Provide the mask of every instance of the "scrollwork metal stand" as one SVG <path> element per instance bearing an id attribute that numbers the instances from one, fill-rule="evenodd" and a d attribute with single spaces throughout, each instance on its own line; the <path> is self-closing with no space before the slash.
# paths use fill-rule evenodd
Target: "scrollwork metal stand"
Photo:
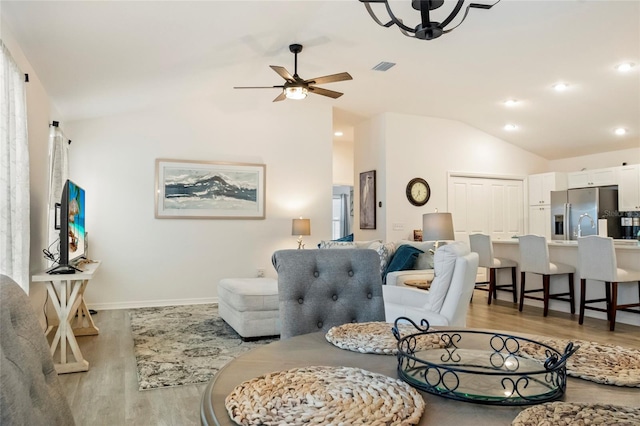
<path id="1" fill-rule="evenodd" d="M 579 347 L 569 343 L 563 352 L 535 340 L 501 333 L 468 329 L 452 330 L 431 330 L 428 321 L 422 320 L 419 326 L 409 318 L 401 317 L 395 320 L 392 331 L 397 341 L 398 375 L 405 381 L 417 389 L 452 399 L 476 403 L 507 406 L 536 404 L 561 398 L 566 389 L 566 364 L 568 359 Z M 442 342 L 441 348 L 421 349 L 418 344 L 420 336 L 437 334 Z M 522 350 L 524 345 L 538 345 L 545 349 L 545 359 L 536 359 L 525 354 Z M 398 325 L 401 321 L 413 324 L 417 332 L 402 337 Z"/>

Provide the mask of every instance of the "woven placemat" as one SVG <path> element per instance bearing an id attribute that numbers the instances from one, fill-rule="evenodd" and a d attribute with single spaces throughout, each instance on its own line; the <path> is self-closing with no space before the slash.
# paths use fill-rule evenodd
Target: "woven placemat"
<path id="1" fill-rule="evenodd" d="M 580 347 L 567 361 L 567 375 L 602 384 L 631 387 L 640 387 L 640 350 L 580 340 L 572 340 L 544 337 L 540 336 L 533 339 L 552 347 L 563 353 L 569 341 Z M 545 360 L 545 348 L 536 344 L 530 343 L 520 347 L 522 355 L 541 360 Z"/>
<path id="2" fill-rule="evenodd" d="M 362 323 L 349 323 L 333 327 L 327 331 L 325 336 L 328 341 L 339 348 L 355 352 L 392 355 L 397 354 L 397 341 L 391 331 L 393 324 L 382 322 L 366 322 Z M 440 340 L 440 336 L 436 334 L 417 336 L 417 349 L 424 349 L 444 347 L 444 343 Z M 399 330 L 402 336 L 418 332 L 411 324 L 398 324 Z"/>
<path id="3" fill-rule="evenodd" d="M 343 367 L 312 366 L 271 373 L 245 382 L 236 387 L 225 399 L 225 405 L 231 419 L 239 425 L 306 425 L 310 424 L 389 425 L 412 425 L 418 423 L 425 407 L 424 400 L 418 392 L 403 381 L 357 368 Z"/>
<path id="4" fill-rule="evenodd" d="M 638 408 L 595 403 L 585 403 L 551 402 L 530 407 L 522 411 L 512 422 L 512 426 L 531 426 L 552 425 L 556 426 L 569 425 L 636 425 L 640 424 L 640 409 Z"/>

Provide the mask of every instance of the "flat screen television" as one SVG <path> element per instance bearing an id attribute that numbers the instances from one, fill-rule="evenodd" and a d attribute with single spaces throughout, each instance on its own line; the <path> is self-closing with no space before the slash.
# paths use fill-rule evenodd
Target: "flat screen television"
<path id="1" fill-rule="evenodd" d="M 63 188 L 60 206 L 59 223 L 60 221 L 60 244 L 58 265 L 48 271 L 51 273 L 56 273 L 60 274 L 69 273 L 74 273 L 79 270 L 76 266 L 78 262 L 86 256 L 85 223 L 85 191 L 71 180 L 67 180 Z"/>

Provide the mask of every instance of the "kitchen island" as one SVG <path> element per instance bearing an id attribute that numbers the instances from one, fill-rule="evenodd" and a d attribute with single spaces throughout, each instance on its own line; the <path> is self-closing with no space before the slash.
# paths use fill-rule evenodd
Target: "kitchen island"
<path id="1" fill-rule="evenodd" d="M 577 240 L 549 240 L 548 244 L 550 261 L 562 263 L 576 267 L 574 278 L 576 321 L 578 316 L 580 295 L 580 279 L 578 263 L 578 253 Z M 640 270 L 640 246 L 636 240 L 615 240 L 614 243 L 618 267 L 630 269 Z M 513 260 L 519 263 L 520 259 L 519 247 L 517 238 L 507 240 L 493 239 L 494 256 Z M 638 301 L 639 293 L 637 285 L 620 285 L 619 290 L 619 303 L 632 303 Z M 587 280 L 588 299 L 605 297 L 605 287 L 602 282 Z M 628 312 L 619 311 L 615 322 L 640 326 L 640 315 Z M 552 292 L 564 292 L 566 288 L 566 276 L 551 276 Z M 568 303 L 555 300 L 550 300 L 549 309 L 564 312 L 570 312 Z M 527 277 L 527 289 L 534 288 L 536 284 L 542 288 L 542 276 L 530 273 Z M 510 282 L 511 277 L 509 271 L 503 269 L 498 276 L 498 283 Z M 597 318 L 606 320 L 606 314 L 601 312 L 585 310 L 585 316 Z M 544 306 L 542 301 L 525 299 L 525 304 L 540 307 Z M 498 298 L 504 300 L 510 300 L 511 295 L 506 293 L 498 292 Z M 518 267 L 517 279 L 518 283 L 518 295 L 520 291 L 520 272 Z M 557 280 L 563 281 L 555 284 Z"/>

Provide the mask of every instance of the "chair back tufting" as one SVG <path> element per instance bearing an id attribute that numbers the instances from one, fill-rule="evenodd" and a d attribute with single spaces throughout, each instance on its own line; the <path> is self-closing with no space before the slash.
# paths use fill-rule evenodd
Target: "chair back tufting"
<path id="1" fill-rule="evenodd" d="M 58 378 L 48 344 L 26 293 L 9 277 L 0 274 L 0 425 L 74 425 L 74 419 Z"/>
<path id="2" fill-rule="evenodd" d="M 279 309 L 281 322 L 281 338 L 284 339 L 298 335 L 319 331 L 326 331 L 334 326 L 352 322 L 385 321 L 379 256 L 376 251 L 368 249 L 343 249 L 341 250 L 281 250 L 274 253 L 272 258 L 273 264 L 278 274 Z"/>

